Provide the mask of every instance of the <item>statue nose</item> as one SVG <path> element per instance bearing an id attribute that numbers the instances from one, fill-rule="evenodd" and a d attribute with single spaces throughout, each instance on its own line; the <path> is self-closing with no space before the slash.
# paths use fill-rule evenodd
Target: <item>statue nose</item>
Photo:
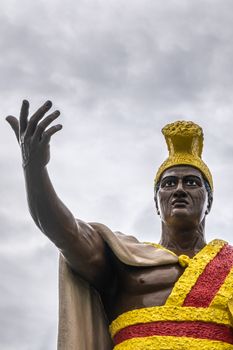
<path id="1" fill-rule="evenodd" d="M 183 185 L 181 181 L 179 181 L 176 189 L 174 195 L 175 198 L 182 198 L 187 196 L 186 192 L 183 187 Z"/>
<path id="2" fill-rule="evenodd" d="M 174 194 L 174 197 L 177 198 L 182 198 L 187 196 L 186 192 L 182 189 L 184 188 L 180 189 L 177 189 Z"/>

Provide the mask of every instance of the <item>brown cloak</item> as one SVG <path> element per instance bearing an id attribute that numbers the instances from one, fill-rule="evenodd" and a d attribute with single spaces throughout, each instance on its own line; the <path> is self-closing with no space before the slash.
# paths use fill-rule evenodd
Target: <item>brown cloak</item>
<path id="1" fill-rule="evenodd" d="M 109 350 L 113 349 L 113 345 L 108 330 L 109 325 L 98 293 L 85 281 L 73 274 L 61 254 L 59 266 L 59 321 L 58 344 L 58 350 Z M 147 244 L 139 242 L 135 237 L 124 235 L 120 232 L 114 233 L 105 225 L 94 223 L 90 224 L 101 236 L 110 247 L 119 260 L 125 264 L 133 266 L 156 266 L 178 263 L 178 257 L 165 250 L 153 247 Z"/>

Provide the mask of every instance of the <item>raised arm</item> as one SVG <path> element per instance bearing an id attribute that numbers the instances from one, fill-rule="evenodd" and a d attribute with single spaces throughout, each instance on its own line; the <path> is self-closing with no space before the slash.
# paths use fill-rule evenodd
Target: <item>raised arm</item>
<path id="1" fill-rule="evenodd" d="M 103 277 L 109 272 L 109 265 L 107 261 L 107 248 L 104 242 L 96 230 L 86 223 L 80 220 L 76 220 L 72 214 L 59 198 L 54 189 L 48 174 L 47 165 L 50 159 L 50 150 L 49 145 L 51 137 L 63 127 L 59 124 L 52 126 L 49 125 L 60 115 L 60 111 L 55 111 L 45 117 L 43 116 L 52 108 L 52 103 L 48 101 L 34 113 L 28 121 L 29 105 L 28 101 L 24 100 L 22 104 L 19 120 L 11 115 L 6 118 L 14 131 L 21 149 L 26 188 L 28 204 L 31 215 L 37 225 L 40 229 L 61 251 L 72 268 L 84 278 L 99 288 L 101 287 Z"/>

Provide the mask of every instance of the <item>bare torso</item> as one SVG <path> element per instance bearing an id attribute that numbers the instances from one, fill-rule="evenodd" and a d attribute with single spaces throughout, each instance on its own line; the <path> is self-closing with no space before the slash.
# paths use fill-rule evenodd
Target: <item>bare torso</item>
<path id="1" fill-rule="evenodd" d="M 185 269 L 178 264 L 168 265 L 157 267 L 143 267 L 145 268 L 137 267 L 127 266 L 119 261 L 115 256 L 112 256 L 112 260 L 114 268 L 114 272 L 115 278 L 112 279 L 111 285 L 106 294 L 102 294 L 102 298 L 107 315 L 110 322 L 124 312 L 138 308 L 164 305 L 173 288 L 174 285 Z"/>

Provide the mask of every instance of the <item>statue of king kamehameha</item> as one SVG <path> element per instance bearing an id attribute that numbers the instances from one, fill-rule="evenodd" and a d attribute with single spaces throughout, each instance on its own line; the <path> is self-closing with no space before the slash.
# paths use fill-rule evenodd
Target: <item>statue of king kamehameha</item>
<path id="1" fill-rule="evenodd" d="M 169 152 L 169 156 L 159 168 L 155 177 L 154 192 L 156 210 L 161 220 L 161 238 L 159 243 L 141 243 L 134 237 L 112 231 L 101 223 L 87 223 L 75 218 L 58 197 L 49 178 L 47 167 L 50 157 L 49 145 L 51 137 L 61 129 L 61 125 L 49 125 L 60 115 L 59 110 L 46 115 L 53 105 L 49 100 L 28 119 L 29 103 L 25 99 L 22 104 L 19 120 L 10 115 L 6 118 L 15 133 L 21 149 L 28 202 L 32 217 L 39 229 L 56 245 L 60 252 L 59 310 L 58 350 L 172 350 L 191 349 L 228 350 L 233 349 L 233 248 L 225 241 L 216 239 L 207 244 L 205 238 L 205 219 L 211 209 L 213 197 L 213 183 L 210 171 L 201 158 L 203 145 L 203 133 L 201 127 L 192 122 L 180 121 L 166 125 L 162 131 L 165 137 Z"/>

